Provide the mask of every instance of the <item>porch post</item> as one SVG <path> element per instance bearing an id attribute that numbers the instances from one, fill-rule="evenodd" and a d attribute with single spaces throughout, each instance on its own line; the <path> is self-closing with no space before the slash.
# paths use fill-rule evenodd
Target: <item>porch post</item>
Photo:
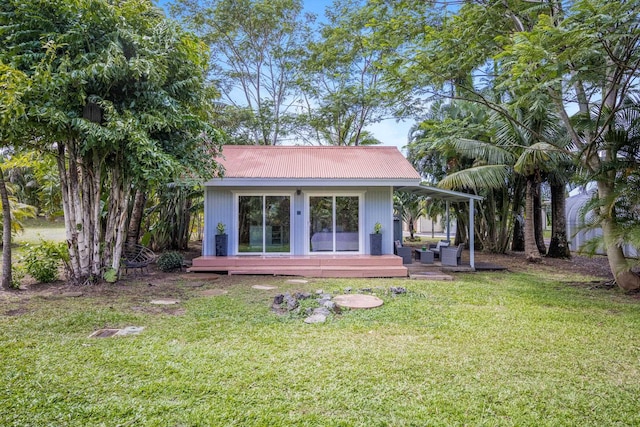
<path id="1" fill-rule="evenodd" d="M 472 270 L 475 270 L 474 251 L 474 237 L 475 233 L 474 230 L 474 200 L 471 198 L 469 198 L 469 241 L 470 249 L 469 247 L 470 259 L 470 266 Z"/>
<path id="2" fill-rule="evenodd" d="M 446 201 L 446 240 L 450 241 L 450 206 L 449 201 Z"/>

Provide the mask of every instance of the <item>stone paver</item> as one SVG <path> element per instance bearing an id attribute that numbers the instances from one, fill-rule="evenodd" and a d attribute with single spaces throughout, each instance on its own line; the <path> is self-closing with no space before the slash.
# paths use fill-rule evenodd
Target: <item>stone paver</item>
<path id="1" fill-rule="evenodd" d="M 350 294 L 348 295 L 339 295 L 333 298 L 333 300 L 338 306 L 343 308 L 362 309 L 375 308 L 383 305 L 383 300 L 379 298 L 372 295 L 356 294 Z"/>
<path id="2" fill-rule="evenodd" d="M 158 300 L 154 300 L 150 301 L 151 304 L 158 305 L 174 305 L 180 303 L 180 301 L 175 299 L 156 299 Z"/>

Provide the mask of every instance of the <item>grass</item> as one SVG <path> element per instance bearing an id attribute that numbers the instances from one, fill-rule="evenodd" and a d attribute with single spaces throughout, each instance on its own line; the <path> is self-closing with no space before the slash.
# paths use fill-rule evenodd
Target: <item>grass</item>
<path id="1" fill-rule="evenodd" d="M 30 243 L 35 244 L 39 243 L 41 239 L 43 240 L 60 241 L 64 241 L 66 238 L 64 222 L 60 219 L 54 221 L 50 221 L 43 218 L 28 219 L 24 223 L 24 231 L 14 236 L 13 241 L 18 244 Z"/>
<path id="2" fill-rule="evenodd" d="M 149 279 L 125 285 L 114 285 L 78 298 L 58 299 L 41 295 L 27 299 L 6 294 L 0 301 L 0 426 L 46 425 L 67 426 L 125 425 L 156 426 L 408 426 L 441 425 L 570 426 L 639 425 L 638 396 L 640 392 L 640 313 L 638 301 L 614 291 L 575 286 L 538 274 L 480 273 L 459 276 L 455 282 L 389 280 L 312 280 L 307 284 L 288 284 L 284 278 L 252 277 L 225 277 L 198 290 L 179 280 L 165 288 L 149 287 Z M 305 325 L 299 316 L 278 317 L 268 309 L 274 293 L 297 290 L 340 292 L 343 288 L 385 288 L 404 285 L 410 292 L 397 298 L 378 290 L 386 305 L 369 311 L 347 311 L 320 325 Z M 99 339 L 86 338 L 99 327 L 146 326 L 140 336 Z M 149 306 L 153 293 L 180 298 L 182 311 Z M 201 289 L 226 288 L 227 295 L 201 298 Z M 279 290 L 262 292 L 251 288 L 251 284 L 274 284 Z M 561 280 L 586 280 L 578 277 L 565 277 Z"/>

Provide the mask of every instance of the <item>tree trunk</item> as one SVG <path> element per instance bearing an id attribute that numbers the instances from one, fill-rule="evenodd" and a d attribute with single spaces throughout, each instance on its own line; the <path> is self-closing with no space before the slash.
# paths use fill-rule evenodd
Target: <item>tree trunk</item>
<path id="1" fill-rule="evenodd" d="M 538 250 L 541 255 L 545 255 L 547 251 L 546 250 L 546 245 L 544 241 L 543 225 L 543 221 L 546 223 L 546 216 L 543 220 L 542 213 L 541 192 L 541 185 L 539 181 L 540 180 L 536 180 L 535 188 L 535 192 L 533 201 L 534 203 L 534 213 L 535 239 Z"/>
<path id="2" fill-rule="evenodd" d="M 571 256 L 567 235 L 566 226 L 565 199 L 565 185 L 562 183 L 551 183 L 551 210 L 552 234 L 549 248 L 547 256 L 554 258 L 570 258 Z"/>
<path id="3" fill-rule="evenodd" d="M 133 245 L 138 243 L 144 211 L 146 203 L 146 192 L 139 188 L 136 191 L 128 228 L 126 242 L 127 245 Z"/>
<path id="4" fill-rule="evenodd" d="M 541 257 L 535 239 L 535 230 L 534 217 L 536 214 L 534 210 L 534 199 L 536 191 L 535 176 L 528 176 L 526 184 L 525 205 L 525 224 L 524 228 L 525 246 L 525 254 L 527 261 L 534 263 L 541 262 Z"/>
<path id="5" fill-rule="evenodd" d="M 524 224 L 524 218 L 522 214 L 522 204 L 523 190 L 527 190 L 522 186 L 523 181 L 519 175 L 515 182 L 515 187 L 513 195 L 513 233 L 511 249 L 513 251 L 523 252 L 525 249 Z"/>
<path id="6" fill-rule="evenodd" d="M 13 288 L 12 281 L 12 260 L 11 237 L 11 211 L 9 202 L 8 193 L 5 183 L 3 170 L 0 168 L 0 197 L 2 205 L 3 219 L 3 231 L 2 266 L 2 272 L 1 285 L 4 290 L 9 290 Z"/>
<path id="7" fill-rule="evenodd" d="M 615 214 L 615 210 L 611 209 L 607 206 L 602 206 L 601 211 L 602 218 L 601 224 L 608 261 L 616 282 L 620 288 L 626 291 L 634 291 L 640 289 L 640 276 L 632 271 L 630 263 L 626 260 L 622 249 L 618 244 L 615 238 L 615 217 L 611 217 Z M 613 189 L 613 184 L 605 181 L 598 181 L 598 195 L 601 200 L 609 200 Z"/>
<path id="8" fill-rule="evenodd" d="M 514 223 L 512 241 L 511 250 L 514 251 L 522 252 L 525 250 L 525 246 L 524 219 L 521 213 L 517 213 L 519 214 L 514 218 Z"/>

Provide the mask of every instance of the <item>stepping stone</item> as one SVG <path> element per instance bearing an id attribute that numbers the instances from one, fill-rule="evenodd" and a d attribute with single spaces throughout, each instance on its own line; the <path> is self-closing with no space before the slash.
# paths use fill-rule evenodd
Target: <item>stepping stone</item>
<path id="1" fill-rule="evenodd" d="M 100 329 L 96 331 L 89 335 L 89 338 L 104 338 L 111 337 L 115 335 L 119 332 L 120 332 L 120 329 L 116 329 L 107 328 L 103 329 Z"/>
<path id="2" fill-rule="evenodd" d="M 286 281 L 287 283 L 298 284 L 305 284 L 309 282 L 308 280 L 300 279 L 290 279 Z"/>
<path id="3" fill-rule="evenodd" d="M 65 298 L 75 298 L 79 297 L 83 295 L 83 292 L 67 292 L 60 294 L 60 297 Z"/>
<path id="4" fill-rule="evenodd" d="M 140 333 L 144 330 L 144 327 L 134 326 L 130 326 L 122 329 L 115 334 L 119 336 L 136 335 Z"/>
<path id="5" fill-rule="evenodd" d="M 185 283 L 184 286 L 194 288 L 204 287 L 204 283 L 202 282 L 188 282 L 190 283 Z"/>
<path id="6" fill-rule="evenodd" d="M 364 309 L 375 308 L 383 305 L 383 300 L 377 297 L 371 295 L 355 294 L 351 294 L 347 295 L 340 295 L 336 296 L 333 300 L 339 307 L 343 308 L 360 309 Z"/>
<path id="7" fill-rule="evenodd" d="M 177 304 L 181 301 L 174 299 L 157 299 L 159 300 L 154 300 L 150 301 L 151 304 L 158 305 L 172 305 Z"/>
<path id="8" fill-rule="evenodd" d="M 262 290 L 272 290 L 277 289 L 277 286 L 259 285 L 253 285 L 252 287 L 253 289 Z"/>
<path id="9" fill-rule="evenodd" d="M 228 293 L 228 291 L 223 289 L 209 289 L 201 292 L 199 293 L 203 296 L 213 297 L 214 296 L 219 296 L 224 295 Z"/>

